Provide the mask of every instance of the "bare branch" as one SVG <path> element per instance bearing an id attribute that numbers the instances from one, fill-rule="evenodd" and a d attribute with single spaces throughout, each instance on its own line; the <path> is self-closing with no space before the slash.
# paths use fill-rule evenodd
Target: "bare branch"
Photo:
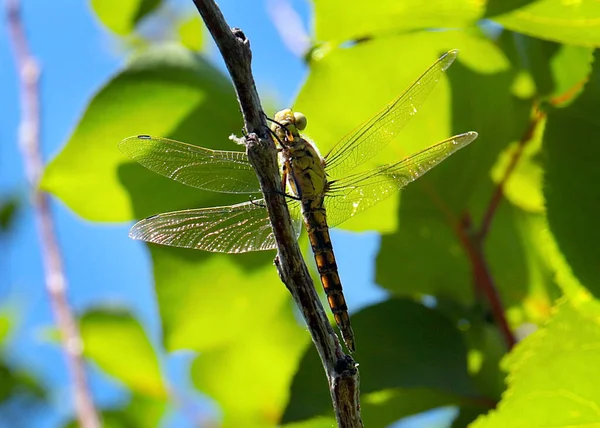
<path id="1" fill-rule="evenodd" d="M 339 427 L 363 427 L 360 416 L 358 371 L 354 360 L 343 352 L 336 335 L 328 321 L 302 256 L 296 240 L 286 202 L 281 189 L 281 179 L 277 162 L 275 146 L 268 129 L 251 71 L 251 52 L 248 40 L 240 29 L 230 29 L 217 6 L 212 0 L 193 0 L 213 37 L 225 61 L 236 90 L 247 134 L 246 141 L 248 156 L 256 171 L 266 203 L 278 248 L 276 263 L 280 277 L 290 291 L 295 301 L 300 308 L 323 364 L 327 376 L 334 408 Z"/>
<path id="2" fill-rule="evenodd" d="M 50 202 L 48 196 L 39 190 L 38 185 L 43 169 L 43 163 L 40 150 L 40 119 L 39 84 L 40 68 L 30 52 L 21 19 L 19 0 L 6 0 L 6 7 L 8 26 L 19 77 L 21 104 L 21 122 L 19 132 L 19 144 L 32 196 L 32 200 L 39 236 L 45 272 L 45 282 L 52 308 L 60 333 L 74 392 L 74 403 L 80 425 L 85 428 L 100 428 L 100 421 L 92 400 L 88 385 L 82 353 L 82 343 L 79 330 L 66 296 L 67 283 L 64 273 L 62 258 L 55 234 L 53 220 L 50 210 Z"/>

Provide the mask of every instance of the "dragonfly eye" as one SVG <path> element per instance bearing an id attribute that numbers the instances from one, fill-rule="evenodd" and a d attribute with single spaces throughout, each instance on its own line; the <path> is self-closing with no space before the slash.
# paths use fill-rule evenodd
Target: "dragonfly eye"
<path id="1" fill-rule="evenodd" d="M 295 112 L 293 113 L 295 124 L 296 129 L 300 130 L 300 131 L 305 129 L 307 125 L 307 120 L 306 116 L 299 112 Z"/>

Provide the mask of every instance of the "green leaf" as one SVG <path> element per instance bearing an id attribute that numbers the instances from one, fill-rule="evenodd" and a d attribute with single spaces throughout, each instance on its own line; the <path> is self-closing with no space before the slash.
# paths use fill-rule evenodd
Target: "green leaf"
<path id="1" fill-rule="evenodd" d="M 552 99 L 553 104 L 559 100 L 563 102 L 572 100 L 585 82 L 590 71 L 593 57 L 593 49 L 588 47 L 565 45 L 538 39 L 521 34 L 508 31 L 504 31 L 501 36 L 499 42 L 515 66 L 527 72 L 527 76 L 533 80 L 535 88 L 535 95 L 541 99 Z"/>
<path id="2" fill-rule="evenodd" d="M 122 36 L 131 33 L 139 22 L 161 4 L 162 0 L 91 0 L 91 6 L 102 23 L 109 29 L 115 33 Z"/>
<path id="3" fill-rule="evenodd" d="M 12 320 L 7 313 L 0 312 L 0 347 L 8 336 L 11 330 L 12 326 Z"/>
<path id="4" fill-rule="evenodd" d="M 84 342 L 84 353 L 86 357 L 91 359 L 106 373 L 118 379 L 134 391 L 155 398 L 164 398 L 167 393 L 157 356 L 142 327 L 129 313 L 97 309 L 86 313 L 80 321 L 81 334 Z"/>
<path id="5" fill-rule="evenodd" d="M 316 0 L 315 5 L 316 39 L 320 41 L 347 41 L 415 30 L 438 28 L 454 28 L 466 26 L 476 21 L 483 13 L 484 4 L 465 0 L 457 0 L 449 2 L 444 0 L 435 0 L 427 2 L 421 2 L 417 0 L 407 0 L 400 2 L 393 0 L 383 0 L 376 2 L 346 1 L 342 8 L 337 0 Z M 378 61 L 383 58 L 375 57 Z"/>
<path id="6" fill-rule="evenodd" d="M 16 368 L 9 364 L 0 357 L 0 409 L 0 426 L 14 426 L 15 421 L 26 421 L 24 411 L 33 413 L 45 410 L 48 392 L 40 381 L 30 373 L 21 369 Z"/>
<path id="7" fill-rule="evenodd" d="M 204 42 L 203 39 L 204 26 L 198 14 L 195 14 L 180 23 L 178 29 L 179 39 L 183 46 L 193 51 L 202 51 Z"/>
<path id="8" fill-rule="evenodd" d="M 494 17 L 494 20 L 508 29 L 543 39 L 569 44 L 584 46 L 600 46 L 600 27 L 598 23 L 598 17 L 600 13 L 600 5 L 596 2 L 566 2 L 559 0 L 539 0 L 503 15 Z"/>
<path id="9" fill-rule="evenodd" d="M 167 350 L 189 349 L 202 352 L 192 365 L 192 378 L 197 388 L 214 398 L 222 407 L 225 426 L 273 426 L 279 419 L 286 401 L 290 382 L 302 352 L 310 337 L 298 323 L 292 312 L 292 304 L 289 293 L 280 280 L 272 263 L 274 254 L 270 252 L 225 255 L 155 246 L 152 246 L 157 294 L 163 326 L 164 343 Z"/>
<path id="10" fill-rule="evenodd" d="M 346 49 L 335 49 L 311 63 L 311 72 L 295 104 L 297 110 L 302 112 L 309 118 L 306 134 L 317 143 L 321 152 L 325 153 L 348 132 L 374 115 L 400 94 L 415 80 L 443 53 L 453 48 L 465 48 L 457 60 L 488 74 L 493 71 L 499 74 L 505 86 L 510 84 L 510 76 L 503 72 L 509 65 L 502 53 L 484 39 L 457 32 L 450 34 L 426 32 L 369 41 Z M 460 101 L 454 97 L 450 101 L 448 84 L 442 79 L 433 91 L 419 112 L 402 131 L 399 139 L 388 146 L 377 156 L 365 163 L 364 167 L 375 167 L 410 155 L 456 133 L 479 129 L 478 113 L 469 98 L 472 90 L 465 81 L 466 94 L 458 92 L 457 98 L 470 104 L 463 109 Z M 341 226 L 345 229 L 390 232 L 397 228 L 396 210 L 398 193 Z M 488 95 L 495 94 L 494 87 L 487 89 L 484 85 L 494 79 L 482 77 L 481 94 L 475 99 L 489 110 Z M 436 170 L 456 161 L 457 156 L 468 159 L 462 152 L 487 150 L 493 158 L 488 141 L 480 150 L 471 147 L 479 144 L 477 140 L 468 148 L 455 155 Z M 496 132 L 481 136 L 498 141 L 513 130 L 509 127 L 496 137 Z M 447 72 L 451 79 L 465 66 L 455 63 Z M 460 186 L 476 187 L 464 173 L 460 175 Z M 514 108 L 507 97 L 502 97 L 501 112 Z M 456 126 L 452 126 L 452 116 L 455 116 Z M 456 191 L 465 191 L 465 187 L 459 187 Z M 405 50 L 405 46 L 419 47 Z M 495 127 L 496 122 L 486 119 Z M 418 182 L 407 187 L 418 186 Z M 426 175 L 434 174 L 435 170 Z"/>
<path id="11" fill-rule="evenodd" d="M 577 46 L 563 45 L 557 53 L 552 59 L 551 65 L 555 82 L 555 98 L 563 98 L 567 101 L 574 99 L 585 83 L 590 73 L 593 60 L 593 49 L 591 48 Z"/>
<path id="12" fill-rule="evenodd" d="M 387 422 L 429 409 L 474 399 L 478 394 L 467 372 L 465 347 L 460 333 L 445 316 L 410 300 L 392 299 L 353 314 L 352 320 L 357 340 L 356 360 L 359 364 L 362 394 L 366 399 L 367 406 L 363 408 L 363 419 L 373 421 L 374 426 L 383 426 Z M 326 381 L 320 361 L 314 349 L 310 348 L 305 355 L 295 376 L 290 399 L 282 422 L 292 422 L 307 419 L 319 415 L 331 415 L 332 410 Z M 406 398 L 403 407 L 397 404 Z"/>
<path id="13" fill-rule="evenodd" d="M 597 301 L 589 301 L 576 305 L 564 300 L 557 305 L 554 315 L 544 327 L 520 343 L 504 362 L 510 373 L 507 380 L 508 387 L 497 409 L 478 419 L 471 427 L 476 428 L 511 427 L 517 428 L 524 427 L 530 428 L 554 426 L 593 426 L 598 420 L 598 411 L 597 404 L 600 400 L 600 390 L 596 387 L 600 381 L 600 370 L 597 362 L 600 357 L 600 350 L 597 345 L 600 340 L 600 306 Z"/>
<path id="14" fill-rule="evenodd" d="M 492 17 L 496 15 L 507 13 L 520 8 L 537 0 L 488 0 L 486 6 L 486 10 L 485 17 L 488 18 Z"/>
<path id="15" fill-rule="evenodd" d="M 543 123 L 537 127 L 534 137 L 522 147 L 520 143 L 513 143 L 505 150 L 501 154 L 496 165 L 492 169 L 491 173 L 494 181 L 497 184 L 501 183 L 505 177 L 506 171 L 515 156 L 519 156 L 518 160 L 508 179 L 503 184 L 504 196 L 514 205 L 528 212 L 541 213 L 545 212 L 545 202 L 542 191 L 543 171 L 540 156 L 541 142 L 544 128 Z"/>
<path id="16" fill-rule="evenodd" d="M 226 197 L 198 191 L 151 172 L 131 161 L 118 151 L 116 146 L 120 140 L 131 135 L 146 134 L 172 138 L 211 148 L 226 148 L 236 151 L 236 147 L 227 137 L 242 126 L 232 89 L 227 80 L 201 57 L 181 48 L 166 46 L 152 50 L 137 58 L 124 70 L 116 76 L 94 97 L 68 143 L 46 169 L 41 187 L 57 196 L 72 209 L 84 218 L 97 221 L 125 221 L 137 217 L 145 217 L 159 212 L 230 201 Z"/>
<path id="17" fill-rule="evenodd" d="M 402 191 L 400 209 L 393 214 L 400 226 L 396 233 L 384 235 L 377 261 L 377 283 L 398 294 L 451 296 L 462 302 L 469 302 L 472 298 L 472 276 L 470 264 L 459 233 L 463 216 L 467 212 L 477 228 L 488 207 L 496 187 L 489 172 L 508 143 L 520 139 L 528 124 L 531 101 L 517 98 L 510 91 L 518 73 L 502 55 L 491 56 L 487 53 L 491 48 L 483 44 L 479 49 L 470 51 L 469 61 L 461 62 L 461 56 L 448 72 L 452 91 L 452 128 L 455 132 L 472 128 L 478 132 L 480 138 Z M 521 286 L 517 293 L 506 293 L 513 298 L 507 303 L 519 302 L 527 288 L 520 279 L 525 277 L 526 268 L 522 256 L 524 251 L 516 221 L 520 213 L 502 204 L 494 218 L 494 223 L 485 250 L 492 262 L 493 276 L 498 275 L 498 285 Z M 436 118 L 432 118 L 431 123 L 437 124 Z M 430 268 L 435 260 L 435 269 Z"/>
<path id="18" fill-rule="evenodd" d="M 549 225 L 564 256 L 581 283 L 597 296 L 600 295 L 600 265 L 597 259 L 597 244 L 600 240 L 600 230 L 597 226 L 597 214 L 600 209 L 600 188 L 597 184 L 600 180 L 600 170 L 595 162 L 600 156 L 600 145 L 595 137 L 600 134 L 600 121 L 594 111 L 600 101 L 600 55 L 596 51 L 594 69 L 582 94 L 571 104 L 564 108 L 554 108 L 549 111 L 544 138 L 544 148 L 546 157 L 545 194 L 547 205 Z"/>

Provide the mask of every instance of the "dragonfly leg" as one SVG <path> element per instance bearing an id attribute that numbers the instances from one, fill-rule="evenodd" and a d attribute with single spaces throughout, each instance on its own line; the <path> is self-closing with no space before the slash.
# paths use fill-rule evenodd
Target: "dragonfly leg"
<path id="1" fill-rule="evenodd" d="M 279 147 L 277 148 L 278 152 L 281 152 L 283 149 L 284 145 L 280 138 L 277 135 L 270 127 L 267 127 L 267 128 L 269 132 L 275 140 L 279 143 Z M 278 125 L 283 127 L 284 126 L 276 122 Z M 270 121 L 272 121 L 272 119 L 266 118 Z"/>
<path id="2" fill-rule="evenodd" d="M 278 194 L 290 199 L 297 201 L 301 201 L 303 200 L 299 197 L 291 194 L 289 194 L 283 191 L 275 191 L 272 193 Z"/>
<path id="3" fill-rule="evenodd" d="M 251 198 L 249 202 L 254 205 L 262 208 L 266 208 L 266 204 L 265 204 Z"/>

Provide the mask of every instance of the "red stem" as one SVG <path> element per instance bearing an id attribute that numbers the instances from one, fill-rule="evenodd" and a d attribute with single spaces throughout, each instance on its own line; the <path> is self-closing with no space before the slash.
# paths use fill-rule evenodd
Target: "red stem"
<path id="1" fill-rule="evenodd" d="M 40 68 L 30 52 L 21 19 L 19 0 L 6 0 L 7 18 L 10 37 L 13 47 L 19 78 L 21 105 L 21 121 L 19 131 L 19 146 L 23 159 L 27 178 L 32 194 L 32 203 L 38 230 L 45 273 L 45 282 L 53 313 L 62 337 L 62 343 L 65 353 L 69 372 L 73 383 L 75 407 L 80 426 L 87 428 L 100 428 L 100 421 L 91 397 L 88 385 L 82 353 L 82 342 L 79 330 L 66 296 L 67 283 L 63 267 L 62 257 L 55 234 L 54 225 L 48 196 L 37 188 L 44 168 L 40 148 L 40 118 L 39 85 Z"/>
<path id="2" fill-rule="evenodd" d="M 516 344 L 516 339 L 510 329 L 498 291 L 486 261 L 482 246 L 482 241 L 477 234 L 473 233 L 472 223 L 469 214 L 464 214 L 461 220 L 461 223 L 457 230 L 459 237 L 465 248 L 471 263 L 476 290 L 481 291 L 488 302 L 495 322 L 504 338 L 506 345 L 509 350 Z"/>

